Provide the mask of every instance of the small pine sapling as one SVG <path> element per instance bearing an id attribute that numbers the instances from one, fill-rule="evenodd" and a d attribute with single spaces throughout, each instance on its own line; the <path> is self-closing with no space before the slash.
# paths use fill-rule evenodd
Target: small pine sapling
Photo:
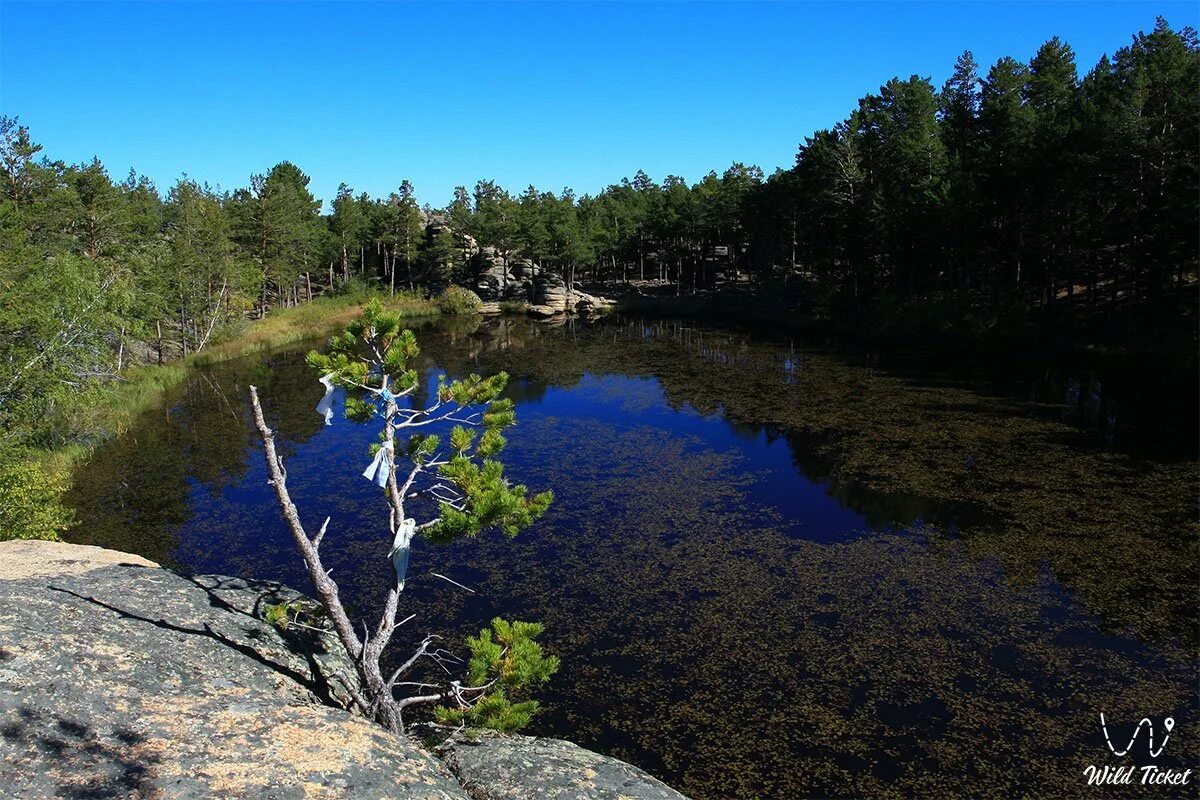
<path id="1" fill-rule="evenodd" d="M 493 619 L 491 627 L 468 639 L 471 655 L 465 679 L 436 684 L 403 679 L 423 657 L 444 663 L 444 651 L 434 647 L 437 635 L 426 635 L 416 651 L 396 669 L 385 675 L 382 656 L 397 629 L 413 618 L 397 621 L 411 538 L 418 533 L 431 542 L 447 542 L 495 528 L 511 538 L 543 514 L 554 497 L 549 491 L 531 495 L 525 486 L 510 484 L 497 457 L 507 443 L 502 432 L 516 423 L 513 402 L 500 396 L 508 379 L 504 372 L 487 378 L 473 374 L 455 381 L 439 376 L 430 406 L 411 409 L 400 404 L 418 388 L 418 344 L 412 332 L 402 327 L 400 317 L 373 300 L 345 331 L 331 339 L 328 353 L 309 352 L 307 362 L 328 386 L 346 390 L 345 415 L 359 422 L 383 420 L 379 443 L 371 449 L 375 459 L 367 473 L 381 487 L 386 504 L 393 576 L 378 620 L 372 627 L 363 622 L 361 637 L 341 603 L 337 585 L 321 561 L 320 547 L 331 520 L 327 517 L 315 536 L 307 534 L 286 486 L 287 473 L 276 451 L 273 431 L 266 424 L 255 386 L 250 387 L 251 402 L 276 498 L 334 632 L 354 663 L 358 681 L 342 680 L 361 712 L 396 733 L 404 732 L 404 709 L 417 704 L 437 704 L 435 718 L 446 725 L 516 730 L 528 722 L 538 703 L 513 698 L 548 679 L 558 668 L 558 659 L 546 656 L 536 641 L 541 625 Z M 408 505 L 416 497 L 429 498 L 438 510 L 421 523 L 407 515 Z M 271 611 L 275 623 L 288 624 L 286 610 Z M 450 428 L 445 436 L 425 431 L 438 424 Z"/>

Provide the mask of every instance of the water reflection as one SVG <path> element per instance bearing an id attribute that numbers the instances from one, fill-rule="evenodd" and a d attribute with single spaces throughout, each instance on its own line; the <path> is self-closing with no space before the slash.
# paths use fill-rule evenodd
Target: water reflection
<path id="1" fill-rule="evenodd" d="M 415 546 L 406 602 L 427 628 L 470 632 L 498 612 L 545 621 L 549 645 L 564 659 L 536 732 L 567 737 L 639 763 L 697 797 L 1078 795 L 1083 767 L 1108 755 L 1095 721 L 1172 715 L 1181 722 L 1161 763 L 1194 764 L 1200 740 L 1184 720 L 1195 719 L 1196 568 L 1195 463 L 1140 460 L 1103 447 L 1070 421 L 1077 405 L 1106 390 L 1082 383 L 1052 403 L 944 370 L 889 367 L 877 356 L 674 321 L 565 321 L 556 328 L 508 318 L 422 329 L 425 370 L 509 372 L 520 421 L 507 452 L 508 472 L 533 488 L 553 487 L 558 499 L 544 521 L 512 542 L 489 538 L 438 548 Z M 306 582 L 270 494 L 244 403 L 248 384 L 258 385 L 284 447 L 294 496 L 305 518 L 334 517 L 325 549 L 345 596 L 365 612 L 387 575 L 376 492 L 359 474 L 374 431 L 339 419 L 327 429 L 312 409 L 322 390 L 303 365 L 301 348 L 199 372 L 170 404 L 102 451 L 79 475 L 74 495 L 82 521 L 76 539 L 135 552 L 188 569 Z M 449 590 L 429 573 L 438 571 L 478 590 L 475 595 Z"/>

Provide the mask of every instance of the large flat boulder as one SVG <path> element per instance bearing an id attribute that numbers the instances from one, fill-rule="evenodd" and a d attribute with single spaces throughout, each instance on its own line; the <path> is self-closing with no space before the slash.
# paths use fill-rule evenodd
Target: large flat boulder
<path id="1" fill-rule="evenodd" d="M 441 751 L 446 762 L 474 800 L 687 800 L 683 795 L 641 770 L 625 762 L 598 754 L 567 741 L 524 736 L 502 735 L 486 732 L 470 737 L 456 737 L 443 745 Z"/>
<path id="2" fill-rule="evenodd" d="M 51 542 L 0 542 L 0 796 L 25 798 L 76 797 L 402 798 L 408 800 L 463 800 L 467 796 L 442 764 L 420 747 L 336 706 L 344 703 L 334 673 L 348 671 L 341 653 L 314 632 L 281 632 L 257 617 L 264 605 L 294 599 L 297 594 L 277 584 L 218 577 L 184 578 L 137 557 L 94 548 Z"/>
<path id="3" fill-rule="evenodd" d="M 561 312 L 550 306 L 534 304 L 529 306 L 526 310 L 528 316 L 538 319 L 548 319 Z"/>
<path id="4" fill-rule="evenodd" d="M 333 635 L 294 627 L 282 631 L 262 620 L 268 605 L 314 602 L 282 584 L 217 576 L 182 577 L 138 556 L 87 546 L 37 541 L 0 542 L 0 798 L 58 798 L 392 798 L 396 800 L 457 800 L 503 798 L 594 800 L 673 800 L 682 797 L 636 768 L 563 741 L 481 734 L 474 744 L 448 744 L 447 761 L 351 712 L 343 681 L 353 679 L 353 669 Z"/>

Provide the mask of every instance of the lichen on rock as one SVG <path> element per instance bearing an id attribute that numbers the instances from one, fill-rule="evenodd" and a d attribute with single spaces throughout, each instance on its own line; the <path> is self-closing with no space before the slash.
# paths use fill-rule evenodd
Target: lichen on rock
<path id="1" fill-rule="evenodd" d="M 481 732 L 469 737 L 455 737 L 443 744 L 439 750 L 450 768 L 474 800 L 576 800 L 583 797 L 592 800 L 687 800 L 684 796 L 643 771 L 627 763 L 595 753 L 568 741 Z"/>
<path id="2" fill-rule="evenodd" d="M 313 600 L 278 583 L 217 576 L 180 576 L 140 557 L 96 547 L 41 541 L 0 541 L 0 796 L 18 798 L 85 797 L 392 798 L 396 800 L 463 800 L 495 797 L 662 800 L 681 797 L 631 766 L 556 740 L 484 737 L 482 750 L 453 749 L 452 764 L 466 786 L 432 752 L 351 712 L 343 683 L 355 674 L 334 637 L 303 626 L 274 627 L 263 620 L 270 606 L 313 608 Z M 575 787 L 569 795 L 555 792 L 563 786 Z"/>

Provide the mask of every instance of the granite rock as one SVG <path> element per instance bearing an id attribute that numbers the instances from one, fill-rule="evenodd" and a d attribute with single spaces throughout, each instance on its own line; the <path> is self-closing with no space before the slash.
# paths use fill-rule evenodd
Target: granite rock
<path id="1" fill-rule="evenodd" d="M 458 737 L 444 744 L 440 750 L 446 762 L 474 800 L 653 800 L 687 800 L 684 796 L 636 767 L 619 760 L 600 755 L 567 741 L 515 735 L 502 735 L 486 732 L 468 738 Z"/>
<path id="2" fill-rule="evenodd" d="M 484 800 L 521 798 L 555 800 L 676 800 L 683 797 L 635 767 L 564 741 L 484 733 L 444 744 L 441 759 L 408 737 L 396 736 L 351 711 L 343 683 L 355 674 L 334 635 L 292 626 L 282 630 L 263 621 L 267 606 L 295 603 L 315 621 L 316 602 L 279 583 L 217 576 L 182 577 L 140 557 L 94 547 L 42 541 L 0 542 L 0 797 L 10 798 L 342 798 L 392 798 L 396 800 Z"/>
<path id="3" fill-rule="evenodd" d="M 345 797 L 462 800 L 466 795 L 442 764 L 411 740 L 393 736 L 371 722 L 342 710 L 335 673 L 350 674 L 340 651 L 320 633 L 277 630 L 257 617 L 263 606 L 300 597 L 279 584 L 209 576 L 184 578 L 139 558 L 100 549 L 52 542 L 0 542 L 0 796 L 27 798 L 70 797 L 279 798 Z"/>

